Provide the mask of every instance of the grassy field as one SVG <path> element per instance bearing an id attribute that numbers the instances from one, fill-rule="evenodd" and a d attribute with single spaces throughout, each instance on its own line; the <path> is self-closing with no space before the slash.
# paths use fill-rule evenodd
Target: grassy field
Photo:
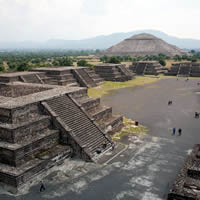
<path id="1" fill-rule="evenodd" d="M 123 82 L 117 82 L 105 81 L 104 84 L 101 85 L 95 88 L 89 88 L 88 91 L 88 95 L 91 97 L 100 97 L 104 95 L 106 95 L 112 92 L 113 92 L 118 89 L 123 88 L 129 87 L 138 86 L 150 83 L 155 82 L 160 79 L 159 78 L 159 77 L 142 76 L 138 76 L 134 79 L 129 81 Z"/>

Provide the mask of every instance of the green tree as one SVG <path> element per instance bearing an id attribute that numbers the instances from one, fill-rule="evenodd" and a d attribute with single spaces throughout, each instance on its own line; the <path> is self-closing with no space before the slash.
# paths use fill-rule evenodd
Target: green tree
<path id="1" fill-rule="evenodd" d="M 79 66 L 83 66 L 84 67 L 89 66 L 89 63 L 85 60 L 81 60 L 77 62 L 78 67 Z"/>
<path id="2" fill-rule="evenodd" d="M 5 72 L 5 67 L 2 65 L 0 65 L 0 72 Z"/>
<path id="3" fill-rule="evenodd" d="M 109 58 L 108 63 L 120 64 L 120 62 L 119 58 L 118 58 L 114 56 L 113 56 Z"/>
<path id="4" fill-rule="evenodd" d="M 20 63 L 17 67 L 17 71 L 27 71 L 31 69 L 31 68 L 28 63 L 24 62 Z"/>
<path id="5" fill-rule="evenodd" d="M 159 62 L 162 66 L 166 66 L 166 61 L 164 59 L 160 59 Z"/>
<path id="6" fill-rule="evenodd" d="M 106 63 L 108 62 L 109 58 L 107 55 L 102 56 L 104 57 L 100 57 L 100 61 Z"/>

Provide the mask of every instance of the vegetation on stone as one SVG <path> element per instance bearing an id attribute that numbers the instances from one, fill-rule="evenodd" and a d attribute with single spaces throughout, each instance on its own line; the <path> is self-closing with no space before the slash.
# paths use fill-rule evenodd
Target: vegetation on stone
<path id="1" fill-rule="evenodd" d="M 135 121 L 130 119 L 128 119 L 124 117 L 123 120 L 124 127 L 122 128 L 120 132 L 115 133 L 112 137 L 113 140 L 119 140 L 123 137 L 130 134 L 142 135 L 146 135 L 148 131 L 148 129 L 144 126 L 139 124 L 138 126 L 135 125 Z"/>

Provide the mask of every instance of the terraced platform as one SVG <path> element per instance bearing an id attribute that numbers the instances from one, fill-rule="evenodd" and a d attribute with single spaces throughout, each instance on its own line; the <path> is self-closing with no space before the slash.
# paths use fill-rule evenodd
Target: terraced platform
<path id="1" fill-rule="evenodd" d="M 92 99 L 87 96 L 87 88 L 61 86 L 37 83 L 27 83 L 30 77 L 20 73 L 15 78 L 19 75 L 25 77 L 26 83 L 18 82 L 5 82 L 0 84 L 0 174 L 0 181 L 15 188 L 21 187 L 25 183 L 38 174 L 60 163 L 68 157 L 72 155 L 76 155 L 85 160 L 90 161 L 97 161 L 99 156 L 97 149 L 101 150 L 101 157 L 112 145 L 112 141 L 105 131 L 106 127 L 110 125 L 113 132 L 116 127 L 121 127 L 122 123 L 122 117 L 117 115 L 118 123 L 112 120 L 112 109 L 101 105 L 99 99 Z M 31 73 L 31 80 L 38 80 L 38 74 Z M 110 119 L 110 124 L 102 123 L 105 119 Z M 70 75 L 66 73 L 61 76 L 66 76 Z M 100 120 L 102 124 L 96 123 Z"/>
<path id="2" fill-rule="evenodd" d="M 99 74 L 99 76 L 105 80 L 110 81 L 118 81 L 122 82 L 130 80 L 134 77 L 134 74 L 129 70 L 124 66 L 126 65 L 118 64 L 114 64 L 106 63 L 104 64 L 97 65 L 94 67 L 96 75 L 97 74 Z"/>

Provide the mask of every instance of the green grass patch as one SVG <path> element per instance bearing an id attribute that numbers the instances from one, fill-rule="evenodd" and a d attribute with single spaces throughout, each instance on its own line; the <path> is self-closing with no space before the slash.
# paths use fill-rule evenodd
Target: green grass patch
<path id="1" fill-rule="evenodd" d="M 89 88 L 88 91 L 88 95 L 91 97 L 99 97 L 110 94 L 111 93 L 118 89 L 123 88 L 130 87 L 139 86 L 151 83 L 156 81 L 159 80 L 159 77 L 156 78 L 154 77 L 138 76 L 134 79 L 129 81 L 123 82 L 117 82 L 105 81 L 104 84 L 101 85 L 95 88 Z"/>
<path id="2" fill-rule="evenodd" d="M 147 127 L 144 126 L 139 124 L 139 126 L 135 126 L 135 121 L 130 119 L 124 118 L 123 117 L 123 122 L 124 126 L 121 130 L 120 132 L 115 133 L 112 137 L 113 140 L 119 140 L 123 137 L 129 134 L 144 135 L 146 135 L 148 131 Z"/>

